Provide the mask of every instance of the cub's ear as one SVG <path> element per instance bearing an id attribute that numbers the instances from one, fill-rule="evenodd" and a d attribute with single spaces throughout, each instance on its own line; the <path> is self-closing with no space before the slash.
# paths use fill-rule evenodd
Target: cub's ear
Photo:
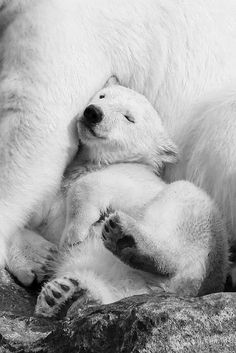
<path id="1" fill-rule="evenodd" d="M 107 81 L 105 84 L 104 88 L 107 87 L 114 85 L 119 85 L 119 82 L 116 76 L 111 76 Z"/>

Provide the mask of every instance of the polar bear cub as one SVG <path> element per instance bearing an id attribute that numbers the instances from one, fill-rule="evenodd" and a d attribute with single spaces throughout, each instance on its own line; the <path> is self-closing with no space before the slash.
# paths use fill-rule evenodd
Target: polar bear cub
<path id="1" fill-rule="evenodd" d="M 166 163 L 173 163 L 176 159 L 176 148 L 168 136 L 157 113 L 145 97 L 129 89 L 117 85 L 104 88 L 93 99 L 78 122 L 78 128 L 81 145 L 77 160 L 68 174 L 67 209 L 66 226 L 60 243 L 74 245 L 71 249 L 62 253 L 62 258 L 56 265 L 53 279 L 45 284 L 37 300 L 36 313 L 46 316 L 53 316 L 67 300 L 76 297 L 79 305 L 100 303 L 107 304 L 131 295 L 147 293 L 153 290 L 160 290 L 185 295 L 199 295 L 223 290 L 228 264 L 227 236 L 223 221 L 215 204 L 206 193 L 187 181 L 179 181 L 168 185 L 160 177 Z"/>

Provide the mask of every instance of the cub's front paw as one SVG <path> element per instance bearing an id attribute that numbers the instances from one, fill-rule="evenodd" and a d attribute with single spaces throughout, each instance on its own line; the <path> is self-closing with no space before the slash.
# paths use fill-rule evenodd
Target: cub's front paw
<path id="1" fill-rule="evenodd" d="M 38 297 L 35 310 L 35 313 L 40 316 L 48 317 L 52 317 L 56 315 L 61 309 L 63 305 L 67 303 L 71 299 L 75 301 L 76 299 L 78 306 L 80 303 L 81 307 L 87 306 L 91 306 L 99 303 L 93 299 L 89 291 L 85 289 L 81 288 L 79 281 L 76 279 L 68 277 L 63 277 L 61 278 L 57 278 L 45 284 L 41 292 Z"/>
<path id="2" fill-rule="evenodd" d="M 7 263 L 6 267 L 10 273 L 12 273 L 23 285 L 28 286 L 32 284 L 35 280 L 39 283 L 44 280 L 46 276 L 50 274 L 50 264 L 56 259 L 57 255 L 57 247 L 34 232 L 26 229 L 24 229 L 18 234 L 16 234 L 10 245 L 8 249 L 7 258 Z"/>
<path id="3" fill-rule="evenodd" d="M 129 233 L 130 224 L 129 226 L 130 221 L 129 217 L 124 214 L 118 213 L 120 212 L 115 212 L 106 220 L 103 226 L 102 232 L 102 236 L 105 247 L 118 257 L 122 257 L 122 254 L 127 252 L 127 250 L 134 249 L 136 248 L 134 237 Z"/>
<path id="4" fill-rule="evenodd" d="M 151 249 L 152 243 L 148 243 L 148 236 L 145 237 L 145 229 L 144 229 L 138 225 L 137 221 L 128 215 L 121 212 L 116 212 L 110 216 L 103 226 L 102 233 L 102 237 L 105 247 L 121 260 L 125 263 L 134 268 L 144 271 L 150 272 L 155 274 L 159 271 L 157 268 L 157 261 L 154 257 L 150 255 L 152 253 Z"/>

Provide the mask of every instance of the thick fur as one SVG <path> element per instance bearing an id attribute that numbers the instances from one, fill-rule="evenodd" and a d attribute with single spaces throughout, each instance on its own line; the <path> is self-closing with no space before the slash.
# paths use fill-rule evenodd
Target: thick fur
<path id="1" fill-rule="evenodd" d="M 167 170 L 166 177 L 170 181 L 186 178 L 201 187 L 206 189 L 209 193 L 221 207 L 221 210 L 227 222 L 227 226 L 230 237 L 230 241 L 235 240 L 236 214 L 236 191 L 235 186 L 236 166 L 235 162 L 236 150 L 236 145 L 234 144 L 236 128 L 236 90 L 229 88 L 227 92 L 223 92 L 214 95 L 207 100 L 199 102 L 192 108 L 189 114 L 189 119 L 182 131 L 179 145 L 181 153 L 178 164 L 173 168 Z"/>
<path id="2" fill-rule="evenodd" d="M 216 205 L 206 193 L 187 181 L 180 181 L 167 185 L 158 177 L 166 163 L 173 163 L 176 159 L 176 149 L 167 134 L 157 113 L 144 96 L 129 89 L 119 86 L 102 89 L 92 100 L 90 107 L 94 107 L 103 114 L 100 122 L 91 124 L 85 114 L 79 121 L 79 136 L 81 140 L 81 148 L 74 166 L 74 172 L 66 193 L 67 197 L 66 204 L 67 212 L 65 229 L 60 243 L 72 245 L 80 242 L 73 250 L 65 254 L 55 269 L 53 279 L 43 287 L 37 302 L 36 312 L 45 316 L 53 316 L 66 301 L 74 296 L 79 296 L 79 300 L 106 304 L 133 294 L 148 293 L 152 288 L 185 295 L 197 295 L 223 290 L 227 271 L 228 261 L 227 243 L 228 239 L 224 225 Z M 112 212 L 102 226 L 98 223 L 103 213 Z M 86 166 L 90 172 L 83 176 L 80 175 Z"/>
<path id="3" fill-rule="evenodd" d="M 235 127 L 234 122 L 236 63 L 236 5 L 234 0 L 197 0 L 182 1 L 170 0 L 106 0 L 0 0 L 0 115 L 1 119 L 0 128 L 0 264 L 5 265 L 7 242 L 27 221 L 33 210 L 58 189 L 64 169 L 76 152 L 75 115 L 81 114 L 91 97 L 100 89 L 112 74 L 116 75 L 121 83 L 142 93 L 154 104 L 173 140 L 185 149 L 186 157 L 183 162 L 183 177 L 199 184 L 215 198 L 226 217 L 231 238 L 235 238 L 235 177 Z M 214 96 L 202 110 L 201 116 L 190 112 L 197 100 L 206 99 L 219 88 L 222 92 L 223 115 Z M 192 125 L 195 131 L 203 131 L 204 138 L 200 135 L 193 138 L 187 132 Z M 231 100 L 224 99 L 229 83 L 233 86 Z M 178 178 L 179 173 L 175 169 L 171 171 L 170 179 Z M 211 137 L 209 126 L 218 133 Z M 209 152 L 204 154 L 206 143 Z M 191 150 L 196 158 L 191 158 Z"/>

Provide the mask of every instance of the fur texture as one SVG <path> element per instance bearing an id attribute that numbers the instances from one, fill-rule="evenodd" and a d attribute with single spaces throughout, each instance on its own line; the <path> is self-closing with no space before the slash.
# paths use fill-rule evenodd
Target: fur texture
<path id="1" fill-rule="evenodd" d="M 180 145 L 185 157 L 181 166 L 181 172 L 174 168 L 169 176 L 170 180 L 181 177 L 188 179 L 204 188 L 215 199 L 226 218 L 230 237 L 235 239 L 235 170 L 236 160 L 234 135 L 236 59 L 236 5 L 234 0 L 200 0 L 196 1 L 156 0 L 93 0 L 85 1 L 75 0 L 0 0 L 0 115 L 1 119 L 0 126 L 0 262 L 3 266 L 6 261 L 8 240 L 26 223 L 34 209 L 54 194 L 59 186 L 64 169 L 76 152 L 75 115 L 81 114 L 91 97 L 100 89 L 111 75 L 116 75 L 121 83 L 142 93 L 151 101 L 162 117 L 163 122 L 174 142 Z M 214 92 L 219 89 L 223 92 L 220 105 Z M 229 85 L 233 85 L 231 99 L 226 98 Z M 201 115 L 196 114 L 195 101 L 199 101 Z M 202 105 L 202 99 L 207 100 L 207 105 Z"/>
<path id="2" fill-rule="evenodd" d="M 66 252 L 55 269 L 53 279 L 44 286 L 37 301 L 36 312 L 45 316 L 51 316 L 57 313 L 61 306 L 69 299 L 78 296 L 80 302 L 101 303 L 106 304 L 130 295 L 144 293 L 157 289 L 184 295 L 198 295 L 223 290 L 228 267 L 227 234 L 217 206 L 203 191 L 187 181 L 180 181 L 167 185 L 158 177 L 166 163 L 173 163 L 176 159 L 176 148 L 168 136 L 157 113 L 144 96 L 122 86 L 114 86 L 102 90 L 96 95 L 78 123 L 79 136 L 81 140 L 81 150 L 77 157 L 77 176 L 68 188 L 66 204 L 67 212 L 65 228 L 61 241 L 62 244 L 72 245 L 79 242 L 72 251 Z M 92 170 L 86 175 L 79 177 L 85 164 Z M 101 226 L 101 216 L 110 210 L 111 214 Z"/>

